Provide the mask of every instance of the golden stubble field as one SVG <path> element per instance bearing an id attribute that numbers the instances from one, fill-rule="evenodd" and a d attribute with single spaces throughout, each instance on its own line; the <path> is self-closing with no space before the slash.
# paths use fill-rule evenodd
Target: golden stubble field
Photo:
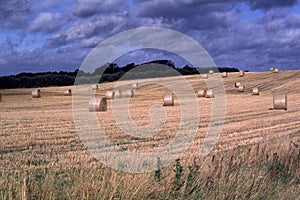
<path id="1" fill-rule="evenodd" d="M 229 73 L 228 78 L 222 79 L 225 87 L 226 95 L 226 111 L 224 127 L 216 144 L 211 153 L 204 158 L 199 158 L 200 149 L 211 122 L 212 114 L 212 99 L 204 98 L 197 99 L 200 110 L 199 126 L 196 132 L 196 137 L 180 160 L 179 165 L 185 169 L 181 177 L 184 183 L 178 184 L 178 171 L 174 171 L 172 166 L 161 169 L 158 182 L 155 177 L 154 173 L 134 174 L 120 172 L 107 168 L 93 157 L 82 143 L 76 129 L 73 118 L 72 105 L 72 97 L 63 95 L 64 90 L 71 87 L 57 87 L 41 88 L 42 99 L 33 99 L 31 95 L 31 89 L 20 89 L 0 90 L 4 99 L 0 103 L 0 142 L 1 199 L 18 198 L 64 199 L 72 198 L 83 199 L 95 198 L 102 199 L 164 199 L 177 197 L 190 199 L 205 198 L 216 198 L 220 199 L 233 198 L 245 199 L 250 198 L 288 198 L 299 197 L 300 123 L 300 71 L 281 71 L 277 74 L 269 72 L 255 73 L 248 73 L 243 77 L 239 77 L 237 73 Z M 108 138 L 125 151 L 140 152 L 150 152 L 166 145 L 174 138 L 180 126 L 181 113 L 185 111 L 180 109 L 180 102 L 175 97 L 175 107 L 164 107 L 166 115 L 166 122 L 162 126 L 161 132 L 153 137 L 143 139 L 135 137 L 120 129 L 114 119 L 111 100 L 108 101 L 108 111 L 96 113 L 97 119 Z M 137 89 L 129 104 L 129 110 L 132 120 L 139 126 L 150 124 L 149 110 L 152 105 L 162 105 L 162 95 L 170 90 L 156 84 L 146 84 Z M 273 106 L 273 97 L 274 93 L 286 93 L 288 97 L 288 110 L 270 110 Z M 282 159 L 282 168 L 273 176 L 282 175 L 280 170 L 287 166 L 292 165 L 286 170 L 291 173 L 285 182 L 279 182 L 271 177 L 273 172 L 268 165 L 274 166 Z M 206 89 L 206 84 L 200 76 L 185 76 L 196 93 L 201 88 Z M 102 96 L 108 90 L 114 87 L 114 83 L 99 84 L 97 95 Z M 247 87 L 244 93 L 238 93 L 234 85 L 237 80 Z M 252 96 L 252 87 L 258 87 L 260 91 L 260 96 Z M 176 77 L 164 78 L 176 87 Z M 135 82 L 145 82 L 150 80 L 128 81 L 128 85 Z M 119 108 L 118 113 L 126 112 L 127 109 Z M 31 180 L 24 186 L 26 177 Z M 184 99 L 183 103 L 189 104 L 189 99 Z M 189 184 L 190 176 L 193 176 L 193 182 Z M 236 170 L 238 165 L 244 170 Z M 274 181 L 279 184 L 271 186 Z M 277 154 L 280 159 L 276 159 Z"/>

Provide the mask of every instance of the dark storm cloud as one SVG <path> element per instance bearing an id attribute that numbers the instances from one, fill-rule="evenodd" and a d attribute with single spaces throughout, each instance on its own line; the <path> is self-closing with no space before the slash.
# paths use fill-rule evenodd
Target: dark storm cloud
<path id="1" fill-rule="evenodd" d="M 34 72 L 57 71 L 72 71 L 80 66 L 80 64 L 84 58 L 85 54 L 84 55 L 82 50 L 81 52 L 78 47 L 67 47 L 65 48 L 61 48 L 55 51 L 45 51 L 45 49 L 39 48 L 25 50 L 21 52 L 14 51 L 8 52 L 0 55 L 0 63 L 1 75 L 6 74 L 8 75 L 14 73 L 14 74 L 22 72 Z M 9 64 L 11 68 L 6 68 L 7 64 Z"/>
<path id="2" fill-rule="evenodd" d="M 90 17 L 97 14 L 101 14 L 115 12 L 122 12 L 126 9 L 127 5 L 124 0 L 104 0 L 106 1 L 100 0 L 81 0 L 74 6 L 73 13 L 74 15 L 80 17 L 85 18 Z"/>
<path id="3" fill-rule="evenodd" d="M 0 28 L 2 32 L 0 43 L 2 47 L 0 51 L 0 71 L 4 69 L 10 69 L 15 72 L 24 70 L 47 71 L 65 67 L 71 69 L 79 66 L 82 60 L 90 50 L 109 37 L 129 29 L 141 27 L 161 27 L 173 29 L 188 35 L 200 43 L 210 54 L 218 65 L 238 67 L 243 66 L 250 70 L 267 69 L 271 66 L 281 65 L 290 69 L 296 69 L 300 59 L 300 13 L 291 14 L 289 10 L 296 3 L 296 0 L 279 1 L 257 0 L 233 0 L 227 1 L 215 0 L 135 0 L 131 2 L 122 0 L 90 0 L 68 1 L 50 0 L 43 2 L 28 0 L 5 0 L 0 2 Z M 164 54 L 143 54 L 146 59 L 164 58 Z M 141 57 L 136 59 L 132 53 L 127 62 L 141 61 Z M 34 38 L 37 44 L 30 43 Z M 40 38 L 35 39 L 36 34 Z"/>
<path id="4" fill-rule="evenodd" d="M 245 23 L 241 23 L 237 26 L 232 26 L 227 29 L 210 33 L 209 39 L 198 39 L 210 53 L 218 65 L 225 66 L 223 65 L 242 67 L 251 70 L 267 70 L 269 66 L 276 66 L 287 67 L 290 69 L 296 69 L 300 67 L 296 65 L 300 59 L 300 45 L 298 41 L 300 40 L 300 31 L 295 22 L 295 16 L 281 15 L 281 17 L 277 16 L 278 18 L 274 17 L 275 13 L 272 14 L 269 12 L 263 15 L 260 19 Z M 294 26 L 285 26 L 286 23 L 292 23 Z M 274 20 L 267 20 L 271 18 Z"/>
<path id="5" fill-rule="evenodd" d="M 173 0 L 165 1 L 154 0 L 152 1 L 140 1 L 136 6 L 137 10 L 136 15 L 140 17 L 161 17 L 177 19 L 178 18 L 188 18 L 192 17 L 196 15 L 206 15 L 212 11 L 226 10 L 230 4 L 230 1 L 210 1 L 209 3 L 202 1 L 177 1 Z"/>
<path id="6" fill-rule="evenodd" d="M 1 44 L 0 42 L 1 49 L 0 47 L 0 54 L 5 52 L 8 51 L 13 51 L 23 42 L 25 35 L 20 30 L 19 32 L 21 33 L 18 33 L 18 37 L 11 37 L 10 35 L 6 35 L 5 40 L 5 42 Z"/>
<path id="7" fill-rule="evenodd" d="M 32 2 L 29 0 L 2 0 L 0 4 L 0 26 L 3 26 L 9 28 L 22 28 L 26 27 L 28 23 L 28 19 L 31 15 L 33 11 L 32 6 Z"/>
<path id="8" fill-rule="evenodd" d="M 262 9 L 267 10 L 272 8 L 281 7 L 287 7 L 295 5 L 297 2 L 297 0 L 250 0 L 246 3 L 248 3 L 252 9 Z"/>
<path id="9" fill-rule="evenodd" d="M 68 1 L 54 0 L 46 0 L 48 1 L 44 1 L 43 7 L 46 9 L 51 8 L 56 8 L 62 5 Z"/>
<path id="10" fill-rule="evenodd" d="M 249 5 L 251 9 L 255 10 L 257 9 L 268 10 L 274 8 L 289 7 L 295 5 L 297 2 L 297 0 L 289 0 L 285 1 L 279 0 L 230 0 L 228 1 L 218 0 L 163 0 L 165 1 L 158 0 L 136 0 L 136 15 L 140 17 L 154 17 L 177 18 L 188 18 L 192 17 L 196 15 L 206 15 L 212 12 L 225 11 L 233 8 L 236 3 L 243 3 Z"/>
<path id="11" fill-rule="evenodd" d="M 185 20 L 184 27 L 184 29 L 189 30 L 195 30 L 208 29 L 210 30 L 220 28 L 227 28 L 233 24 L 233 22 L 235 22 L 234 16 L 232 16 L 232 13 L 228 12 L 212 12 L 205 15 L 199 15 L 192 17 L 187 20 Z"/>
<path id="12" fill-rule="evenodd" d="M 61 34 L 57 34 L 52 37 L 53 38 L 48 39 L 45 45 L 45 48 L 56 48 L 67 45 L 68 44 L 67 37 L 66 35 Z"/>

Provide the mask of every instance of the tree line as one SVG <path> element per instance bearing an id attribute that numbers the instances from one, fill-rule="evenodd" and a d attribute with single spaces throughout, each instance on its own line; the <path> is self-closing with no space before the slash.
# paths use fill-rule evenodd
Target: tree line
<path id="1" fill-rule="evenodd" d="M 34 88 L 38 87 L 61 86 L 65 86 L 77 84 L 90 84 L 107 82 L 111 82 L 119 80 L 126 80 L 150 78 L 161 77 L 175 76 L 182 75 L 188 75 L 201 74 L 208 73 L 209 70 L 214 70 L 215 72 L 217 68 L 219 72 L 238 72 L 239 70 L 235 68 L 222 67 L 213 67 L 197 68 L 187 65 L 181 68 L 176 68 L 174 63 L 169 60 L 157 60 L 137 65 L 134 63 L 127 64 L 126 66 L 121 67 L 114 63 L 109 63 L 105 65 L 95 69 L 94 72 L 86 72 L 78 69 L 73 72 L 67 72 L 63 71 L 57 72 L 28 73 L 20 73 L 16 75 L 6 76 L 0 77 L 0 89 L 19 88 Z"/>

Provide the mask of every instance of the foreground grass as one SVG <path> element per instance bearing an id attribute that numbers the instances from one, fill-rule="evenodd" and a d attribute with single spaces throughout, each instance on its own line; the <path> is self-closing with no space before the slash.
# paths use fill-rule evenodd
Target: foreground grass
<path id="1" fill-rule="evenodd" d="M 34 162 L 32 157 L 32 162 L 27 162 L 23 170 L 2 170 L 0 192 L 0 199 L 297 199 L 300 195 L 300 150 L 297 144 L 291 143 L 284 149 L 277 151 L 276 145 L 280 145 L 280 141 L 274 145 L 270 145 L 262 143 L 247 147 L 243 147 L 224 152 L 217 153 L 200 160 L 193 158 L 191 162 L 187 161 L 178 160 L 171 166 L 157 170 L 156 172 L 143 174 L 133 174 L 118 172 L 100 165 L 95 161 L 82 167 L 68 165 L 52 168 L 44 167 L 43 162 Z"/>

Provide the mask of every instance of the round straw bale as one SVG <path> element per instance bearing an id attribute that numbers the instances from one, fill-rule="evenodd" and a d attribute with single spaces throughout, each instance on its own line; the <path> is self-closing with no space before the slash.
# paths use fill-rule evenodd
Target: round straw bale
<path id="1" fill-rule="evenodd" d="M 114 91 L 114 98 L 121 98 L 122 96 L 122 91 L 119 89 L 118 89 Z"/>
<path id="2" fill-rule="evenodd" d="M 107 102 L 106 98 L 102 97 L 94 97 L 90 99 L 89 104 L 89 111 L 92 112 L 107 111 Z"/>
<path id="3" fill-rule="evenodd" d="M 273 67 L 271 67 L 270 70 L 272 72 L 276 69 Z"/>
<path id="4" fill-rule="evenodd" d="M 209 74 L 214 74 L 214 71 L 213 70 L 209 70 Z"/>
<path id="5" fill-rule="evenodd" d="M 133 97 L 134 93 L 134 91 L 132 90 L 124 90 L 126 91 L 122 91 L 122 97 L 129 97 L 129 98 Z"/>
<path id="6" fill-rule="evenodd" d="M 245 75 L 245 71 L 244 70 L 240 70 L 239 75 L 241 77 L 243 77 Z"/>
<path id="7" fill-rule="evenodd" d="M 92 85 L 92 90 L 96 90 L 97 92 L 98 88 L 98 86 L 99 85 L 96 84 Z"/>
<path id="8" fill-rule="evenodd" d="M 105 95 L 105 98 L 108 100 L 114 99 L 115 96 L 115 92 L 113 91 L 107 91 Z"/>
<path id="9" fill-rule="evenodd" d="M 253 95 L 259 95 L 259 90 L 256 86 L 254 89 L 253 87 Z"/>
<path id="10" fill-rule="evenodd" d="M 172 93 L 167 93 L 169 94 L 165 94 L 163 98 L 163 106 L 174 106 L 174 98 Z"/>
<path id="11" fill-rule="evenodd" d="M 242 84 L 240 82 L 235 82 L 235 87 L 237 88 Z"/>
<path id="12" fill-rule="evenodd" d="M 41 98 L 41 93 L 40 89 L 34 89 L 32 92 L 32 97 L 35 98 Z"/>
<path id="13" fill-rule="evenodd" d="M 209 98 L 214 98 L 214 91 L 212 89 L 208 89 L 206 92 L 206 96 L 204 97 Z"/>
<path id="14" fill-rule="evenodd" d="M 273 103 L 274 109 L 282 109 L 287 110 L 287 95 L 285 94 L 274 94 L 273 97 Z"/>
<path id="15" fill-rule="evenodd" d="M 204 79 L 208 79 L 208 74 L 203 74 L 202 77 Z"/>
<path id="16" fill-rule="evenodd" d="M 206 97 L 206 92 L 208 92 L 204 89 L 203 91 L 203 89 L 199 89 L 198 92 L 198 97 Z"/>
<path id="17" fill-rule="evenodd" d="M 138 83 L 134 83 L 133 85 L 132 83 L 132 88 L 135 89 L 139 88 L 138 87 Z"/>
<path id="18" fill-rule="evenodd" d="M 67 96 L 72 96 L 72 90 L 70 89 L 68 89 L 64 91 L 64 95 Z"/>
<path id="19" fill-rule="evenodd" d="M 238 92 L 244 92 L 245 90 L 245 86 L 240 85 L 238 88 Z"/>
<path id="20" fill-rule="evenodd" d="M 279 73 L 279 69 L 277 68 L 275 68 L 273 72 L 275 73 Z"/>
<path id="21" fill-rule="evenodd" d="M 227 72 L 223 72 L 222 74 L 222 78 L 227 78 L 228 74 L 227 76 Z"/>

